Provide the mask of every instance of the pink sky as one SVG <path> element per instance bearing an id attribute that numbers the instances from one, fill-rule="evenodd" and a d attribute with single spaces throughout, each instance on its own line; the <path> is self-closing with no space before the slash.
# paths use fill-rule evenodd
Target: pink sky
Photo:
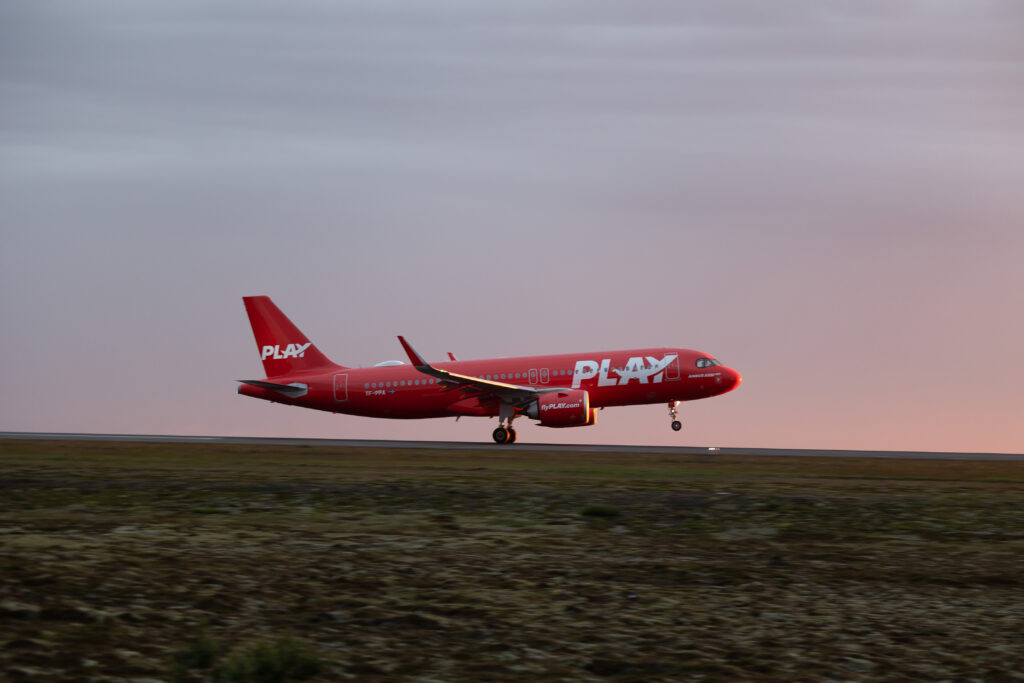
<path id="1" fill-rule="evenodd" d="M 428 359 L 473 358 L 665 345 L 706 350 L 743 374 L 745 383 L 731 395 L 682 405 L 683 433 L 672 433 L 664 405 L 607 409 L 594 427 L 557 431 L 524 424 L 520 441 L 856 449 L 1024 452 L 1024 47 L 1020 4 L 729 2 L 705 4 L 529 3 L 492 7 L 456 2 L 435 13 L 418 4 L 246 3 L 89 6 L 22 1 L 0 9 L 0 314 L 0 430 L 288 436 L 489 441 L 487 420 L 377 421 L 271 405 L 236 395 L 234 380 L 260 376 L 261 369 L 240 296 L 266 293 L 336 362 L 356 366 L 404 358 L 394 335 L 403 333 Z"/>

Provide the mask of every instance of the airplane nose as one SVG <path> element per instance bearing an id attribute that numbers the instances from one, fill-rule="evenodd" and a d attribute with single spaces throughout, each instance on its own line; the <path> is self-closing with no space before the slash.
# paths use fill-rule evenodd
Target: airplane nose
<path id="1" fill-rule="evenodd" d="M 729 386 L 728 391 L 734 390 L 736 388 L 742 383 L 742 377 L 740 373 L 730 368 L 726 368 L 727 372 L 725 373 L 725 379 Z"/>

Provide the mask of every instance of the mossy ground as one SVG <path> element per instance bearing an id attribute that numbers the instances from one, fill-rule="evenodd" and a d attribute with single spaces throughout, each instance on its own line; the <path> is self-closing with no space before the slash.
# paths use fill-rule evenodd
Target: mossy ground
<path id="1" fill-rule="evenodd" d="M 174 658 L 203 632 L 231 651 L 289 636 L 308 644 L 324 664 L 319 679 L 386 680 L 939 680 L 1017 680 L 1024 669 L 1024 462 L 631 455 L 508 451 L 452 452 L 344 448 L 0 441 L 0 670 L 11 680 L 80 681 L 171 677 Z M 202 681 L 203 669 L 176 673 Z"/>

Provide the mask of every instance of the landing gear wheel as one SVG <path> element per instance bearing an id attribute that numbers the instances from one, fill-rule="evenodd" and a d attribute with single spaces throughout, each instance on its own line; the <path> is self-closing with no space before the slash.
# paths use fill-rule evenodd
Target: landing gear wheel
<path id="1" fill-rule="evenodd" d="M 508 428 L 508 438 L 507 443 L 512 444 L 516 442 L 517 435 L 516 432 L 513 428 Z"/>
<path id="2" fill-rule="evenodd" d="M 676 419 L 677 417 L 677 408 L 679 401 L 670 401 L 668 404 L 668 409 L 669 415 L 672 421 L 670 426 L 673 430 L 678 432 L 682 429 L 682 425 L 680 421 Z"/>
<path id="3" fill-rule="evenodd" d="M 511 436 L 508 430 L 504 426 L 500 426 L 492 432 L 492 436 L 494 440 L 497 444 L 504 444 L 510 441 Z"/>

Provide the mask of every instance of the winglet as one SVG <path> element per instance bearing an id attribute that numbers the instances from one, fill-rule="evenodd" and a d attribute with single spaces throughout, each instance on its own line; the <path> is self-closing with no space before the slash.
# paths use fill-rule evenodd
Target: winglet
<path id="1" fill-rule="evenodd" d="M 455 361 L 457 360 L 453 353 L 451 352 L 447 352 L 447 354 L 451 361 Z"/>
<path id="2" fill-rule="evenodd" d="M 407 354 L 412 364 L 418 368 L 430 367 L 428 363 L 417 353 L 405 339 L 402 335 L 398 335 L 398 338 L 403 348 Z"/>

